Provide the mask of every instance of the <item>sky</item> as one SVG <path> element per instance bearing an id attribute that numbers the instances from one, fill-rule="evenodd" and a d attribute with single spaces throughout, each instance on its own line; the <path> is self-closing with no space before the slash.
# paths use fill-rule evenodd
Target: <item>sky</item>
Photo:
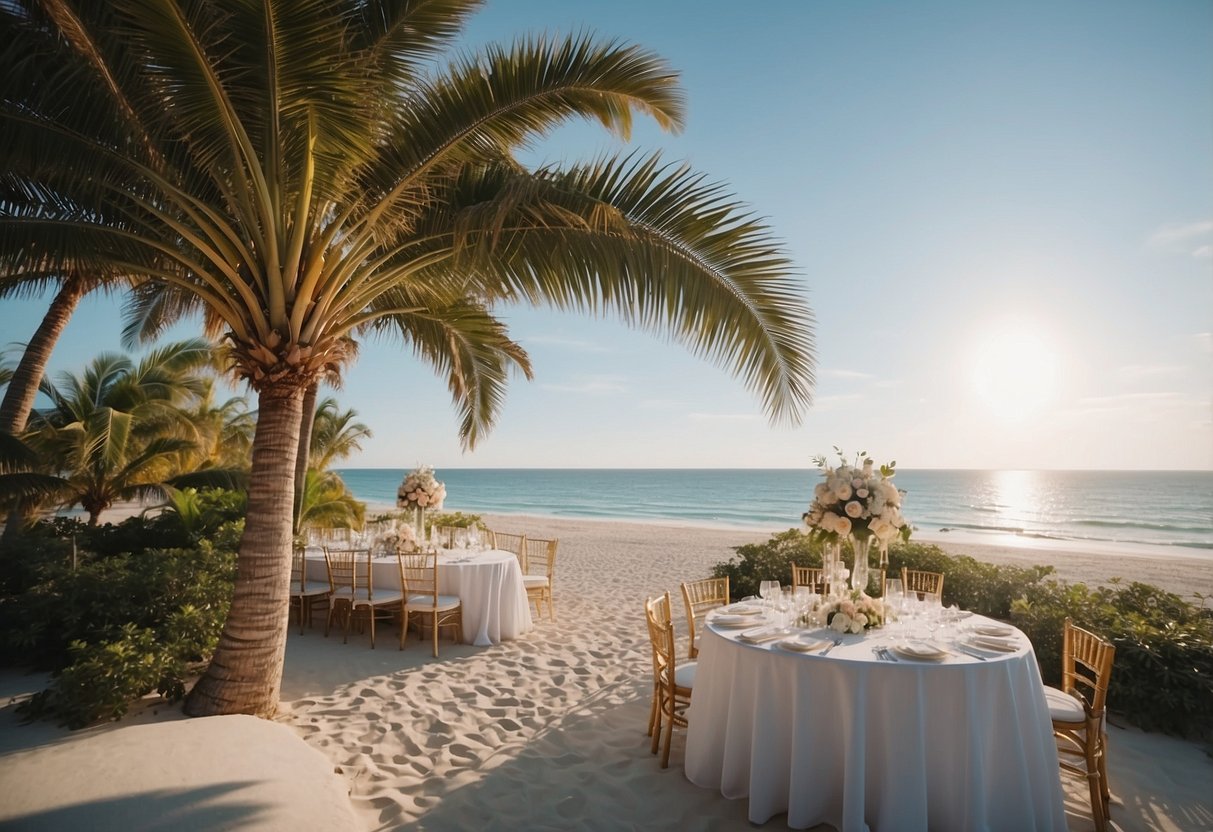
<path id="1" fill-rule="evenodd" d="M 747 4 L 678 0 L 495 0 L 471 23 L 464 48 L 532 33 L 590 32 L 649 47 L 678 70 L 689 106 L 685 130 L 672 136 L 640 117 L 626 146 L 591 124 L 565 127 L 521 156 L 527 164 L 582 161 L 610 152 L 655 151 L 709 175 L 764 218 L 790 257 L 816 320 L 817 378 L 814 404 L 799 426 L 771 425 L 743 383 L 660 336 L 632 331 L 615 321 L 518 307 L 497 310 L 534 361 L 535 380 L 515 379 L 496 429 L 470 453 L 459 447 L 458 418 L 443 382 L 394 342 L 367 342 L 336 396 L 375 432 L 347 467 L 513 467 L 804 468 L 836 446 L 908 468 L 1092 469 L 1213 469 L 1213 5 L 1205 0 L 1000 2 L 801 2 L 773 0 Z M 55 352 L 51 372 L 79 368 L 99 350 L 120 348 L 119 298 L 86 298 Z M 44 312 L 48 298 L 0 303 L 0 342 L 25 341 Z"/>

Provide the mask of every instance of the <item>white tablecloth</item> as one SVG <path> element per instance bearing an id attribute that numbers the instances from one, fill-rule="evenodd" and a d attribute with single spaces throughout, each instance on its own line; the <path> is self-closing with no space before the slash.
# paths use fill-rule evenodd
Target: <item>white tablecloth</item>
<path id="1" fill-rule="evenodd" d="M 888 641 L 878 630 L 868 637 L 850 635 L 827 656 L 793 653 L 773 644 L 751 645 L 735 641 L 738 631 L 714 628 L 709 621 L 701 643 L 689 717 L 684 771 L 692 782 L 732 798 L 749 798 L 749 821 L 760 824 L 785 811 L 789 826 L 802 829 L 826 822 L 842 832 L 931 830 L 935 832 L 1066 830 L 1058 760 L 1038 669 L 1027 637 L 1016 631 L 1022 649 L 982 661 L 965 656 L 951 657 L 942 663 L 877 661 L 871 645 Z"/>
<path id="2" fill-rule="evenodd" d="M 487 646 L 515 638 L 532 629 L 533 624 L 521 570 L 516 556 L 508 551 L 491 550 L 487 551 L 442 551 L 437 562 L 440 594 L 457 595 L 461 599 L 464 637 L 465 642 L 479 646 Z M 377 557 L 372 560 L 372 586 L 399 591 L 400 583 L 398 565 L 395 557 Z M 308 578 L 315 580 L 327 580 L 323 552 L 318 550 L 315 554 L 308 552 Z"/>

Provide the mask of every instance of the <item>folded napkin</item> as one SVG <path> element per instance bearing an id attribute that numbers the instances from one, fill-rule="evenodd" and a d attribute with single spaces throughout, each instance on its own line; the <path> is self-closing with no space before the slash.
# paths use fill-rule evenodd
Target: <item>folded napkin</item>
<path id="1" fill-rule="evenodd" d="M 1015 631 L 1009 626 L 997 624 L 980 624 L 972 627 L 973 632 L 985 636 L 1011 636 Z"/>
<path id="2" fill-rule="evenodd" d="M 832 643 L 828 641 L 815 639 L 807 640 L 800 638 L 785 638 L 778 642 L 778 646 L 782 648 L 797 652 L 810 652 L 822 649 Z"/>
<path id="3" fill-rule="evenodd" d="M 763 613 L 762 607 L 750 604 L 738 603 L 720 608 L 720 612 L 725 614 L 742 615 L 755 615 Z"/>
<path id="4" fill-rule="evenodd" d="M 737 640 L 753 644 L 760 644 L 784 637 L 786 633 L 781 629 L 773 627 L 757 627 L 743 632 L 738 635 Z"/>
<path id="5" fill-rule="evenodd" d="M 751 626 L 755 623 L 755 618 L 749 615 L 733 614 L 717 614 L 710 617 L 709 621 L 714 625 L 726 627 Z"/>
<path id="6" fill-rule="evenodd" d="M 900 655 L 908 658 L 922 660 L 939 660 L 947 656 L 947 652 L 936 645 L 924 642 L 909 642 L 895 645 L 891 648 Z"/>
<path id="7" fill-rule="evenodd" d="M 1013 652 L 1019 649 L 1018 645 L 1007 640 L 990 636 L 975 635 L 970 640 L 970 644 L 988 650 L 992 650 L 1002 652 Z"/>

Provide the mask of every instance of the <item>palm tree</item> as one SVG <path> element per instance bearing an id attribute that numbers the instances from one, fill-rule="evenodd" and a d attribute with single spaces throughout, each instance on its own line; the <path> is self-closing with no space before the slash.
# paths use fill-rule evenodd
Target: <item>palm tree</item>
<path id="1" fill-rule="evenodd" d="M 211 479 L 180 470 L 180 455 L 197 449 L 188 413 L 180 408 L 203 391 L 203 383 L 196 370 L 210 364 L 211 346 L 202 338 L 172 344 L 152 352 L 137 364 L 118 354 L 103 354 L 95 358 L 81 374 L 62 373 L 57 385 L 45 379 L 41 390 L 53 401 L 49 411 L 34 413 L 29 441 L 63 481 L 57 500 L 66 508 L 80 503 L 89 516 L 89 525 L 96 525 L 101 513 L 116 501 L 165 496 L 165 484 L 227 482 L 225 473 L 210 471 Z"/>
<path id="2" fill-rule="evenodd" d="M 292 531 L 292 488 L 304 392 L 313 381 L 347 366 L 354 335 L 415 316 L 400 335 L 421 357 L 446 370 L 463 417 L 461 436 L 469 448 L 494 424 L 510 366 L 499 351 L 463 384 L 467 362 L 494 355 L 481 337 L 504 330 L 492 310 L 513 302 L 616 315 L 634 326 L 666 333 L 731 371 L 758 394 L 772 419 L 798 420 L 812 399 L 812 318 L 787 259 L 765 229 L 723 189 L 689 170 L 651 157 L 603 158 L 589 165 L 527 170 L 513 152 L 572 118 L 592 118 L 625 138 L 637 111 L 674 130 L 683 122 L 683 103 L 673 70 L 645 49 L 587 35 L 527 38 L 438 62 L 480 0 L 215 0 L 203 4 L 156 0 L 12 0 L 0 5 L 0 121 L 8 167 L 0 195 L 0 272 L 51 271 L 83 257 L 175 286 L 226 327 L 235 369 L 257 393 L 259 416 L 252 454 L 247 518 L 230 614 L 211 664 L 186 701 L 188 713 L 274 713 L 285 646 Z M 426 312 L 461 300 L 468 304 L 466 336 L 423 324 Z"/>
<path id="3" fill-rule="evenodd" d="M 324 397 L 317 406 L 314 418 L 310 446 L 311 468 L 318 471 L 326 471 L 333 463 L 347 458 L 361 447 L 362 441 L 371 437 L 372 433 L 368 425 L 355 421 L 357 412 L 352 409 L 341 411 L 335 397 Z"/>

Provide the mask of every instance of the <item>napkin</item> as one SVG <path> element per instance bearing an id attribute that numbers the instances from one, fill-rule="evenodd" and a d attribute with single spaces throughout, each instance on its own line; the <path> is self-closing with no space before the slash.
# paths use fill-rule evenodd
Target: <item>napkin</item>
<path id="1" fill-rule="evenodd" d="M 947 656 L 947 652 L 938 646 L 924 642 L 910 642 L 895 645 L 891 648 L 900 655 L 908 658 L 922 660 L 938 660 Z"/>
<path id="2" fill-rule="evenodd" d="M 822 649 L 832 643 L 824 640 L 806 640 L 799 638 L 786 638 L 778 642 L 779 647 L 797 652 L 810 652 Z"/>
<path id="3" fill-rule="evenodd" d="M 715 625 L 728 627 L 745 626 L 750 626 L 755 623 L 755 619 L 751 615 L 731 614 L 716 614 L 710 618 L 711 623 Z"/>
<path id="4" fill-rule="evenodd" d="M 972 627 L 973 632 L 985 636 L 1009 636 L 1013 634 L 1014 630 L 1009 626 L 997 624 L 980 624 Z"/>
<path id="5" fill-rule="evenodd" d="M 786 634 L 783 630 L 773 627 L 757 627 L 743 632 L 738 635 L 738 640 L 753 644 L 759 644 L 774 640 L 782 637 Z"/>
<path id="6" fill-rule="evenodd" d="M 763 608 L 750 604 L 738 603 L 720 608 L 720 612 L 727 614 L 740 615 L 754 615 L 761 614 Z"/>
<path id="7" fill-rule="evenodd" d="M 1004 652 L 1013 652 L 1019 649 L 1018 645 L 1007 640 L 990 636 L 977 635 L 970 639 L 970 643 L 983 649 Z"/>

